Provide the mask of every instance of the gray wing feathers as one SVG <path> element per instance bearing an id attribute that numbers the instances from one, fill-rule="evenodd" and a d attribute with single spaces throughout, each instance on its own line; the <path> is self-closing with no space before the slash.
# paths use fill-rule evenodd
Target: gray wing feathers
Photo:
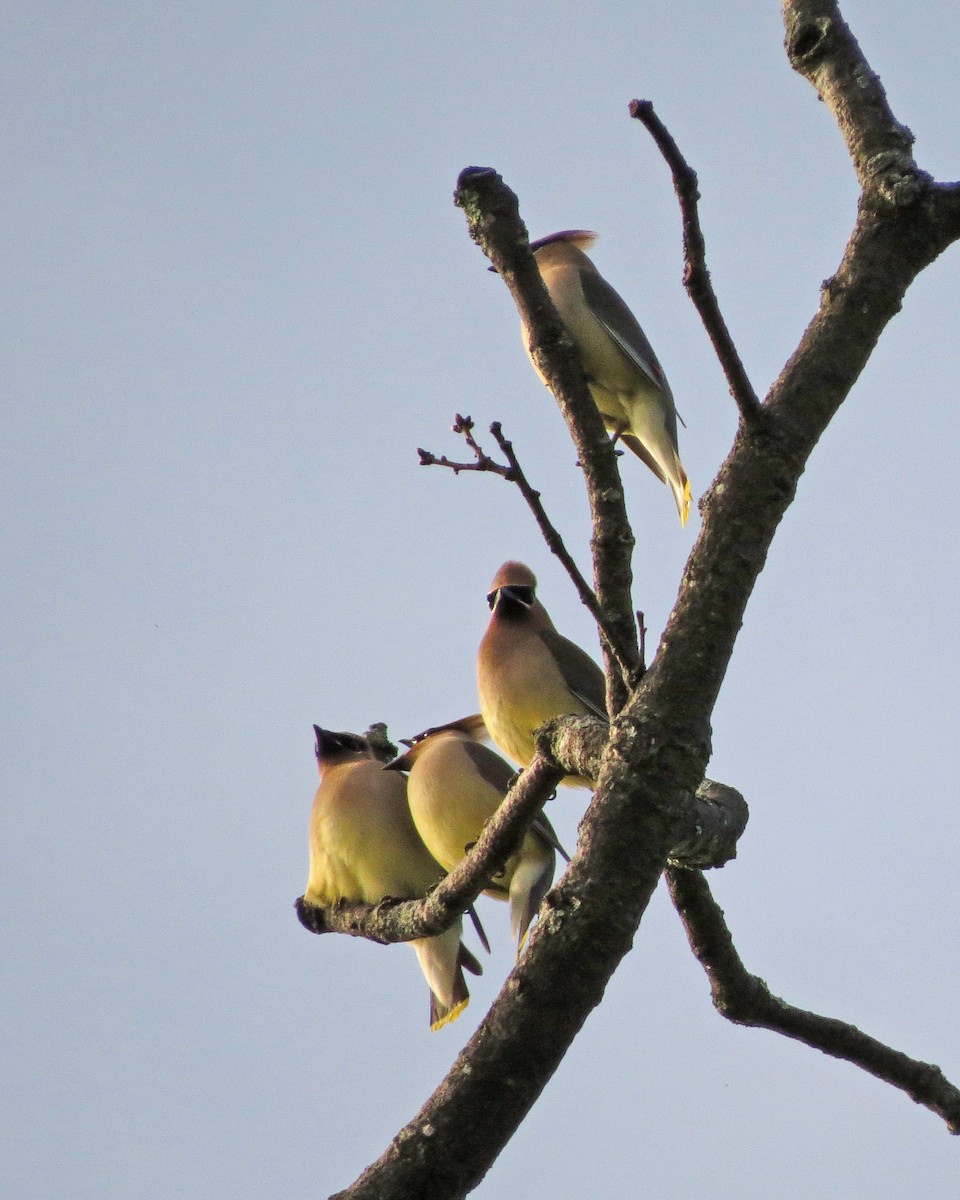
<path id="1" fill-rule="evenodd" d="M 579 647 L 553 629 L 539 630 L 539 636 L 547 647 L 555 661 L 569 690 L 591 713 L 607 721 L 604 675 L 597 664 Z"/>
<path id="2" fill-rule="evenodd" d="M 545 816 L 541 813 L 531 824 L 531 830 L 535 833 L 551 848 L 558 853 L 566 862 L 570 862 L 570 857 L 560 842 L 552 826 Z"/>
<path id="3" fill-rule="evenodd" d="M 464 742 L 461 747 L 474 764 L 484 781 L 504 795 L 517 772 L 498 755 L 487 747 L 479 743 Z"/>
<path id="4" fill-rule="evenodd" d="M 474 763 L 484 780 L 505 795 L 510 784 L 517 776 L 517 772 L 499 756 L 481 744 L 473 743 L 464 743 L 462 747 Z M 547 818 L 542 813 L 531 822 L 531 829 L 550 847 L 560 854 L 566 861 L 570 861 L 569 856 L 559 841 L 556 834 Z M 499 888 L 495 881 L 490 885 L 498 890 L 506 890 Z"/>
<path id="5" fill-rule="evenodd" d="M 672 397 L 664 373 L 646 336 L 630 309 L 615 290 L 597 273 L 581 270 L 581 281 L 584 297 L 591 312 L 623 352 L 672 403 Z"/>

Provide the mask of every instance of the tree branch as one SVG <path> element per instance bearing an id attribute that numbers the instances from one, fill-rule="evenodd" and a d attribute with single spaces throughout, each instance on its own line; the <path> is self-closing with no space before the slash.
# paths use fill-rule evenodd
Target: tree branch
<path id="1" fill-rule="evenodd" d="M 630 678 L 636 675 L 639 662 L 631 599 L 633 534 L 628 520 L 616 454 L 588 388 L 579 356 L 551 302 L 529 248 L 527 230 L 520 217 L 517 198 L 493 169 L 470 167 L 460 173 L 454 200 L 465 212 L 470 233 L 507 285 L 531 337 L 532 352 L 558 403 L 573 439 L 584 474 L 591 514 L 595 591 L 620 659 L 630 665 Z M 630 688 L 615 670 L 607 670 L 608 711 L 615 713 L 621 709 Z"/>
<path id="2" fill-rule="evenodd" d="M 955 237 L 958 205 L 954 189 L 932 188 L 926 204 L 914 203 L 893 178 L 893 192 L 909 201 L 881 214 L 865 200 L 836 282 L 824 291 L 819 312 L 766 400 L 764 421 L 741 423 L 733 447 L 703 503 L 703 525 L 654 662 L 619 713 L 614 671 L 608 669 L 614 718 L 601 755 L 595 795 L 581 823 L 579 848 L 566 872 L 547 897 L 545 912 L 500 994 L 435 1094 L 386 1151 L 341 1198 L 445 1200 L 463 1196 L 479 1182 L 545 1085 L 629 947 L 669 855 L 688 827 L 688 796 L 701 783 L 710 752 L 710 718 L 747 603 L 778 525 L 814 445 L 848 391 L 909 284 Z M 597 598 L 618 632 L 618 645 L 636 646 L 630 595 L 630 551 L 633 545 L 614 455 L 570 344 L 541 284 L 514 197 L 494 171 L 470 168 L 460 176 L 456 202 L 465 208 L 471 233 L 505 279 L 533 337 L 538 366 L 550 381 L 575 439 L 590 495 Z M 796 13 L 835 11 L 835 6 L 798 2 L 786 5 L 787 25 Z M 815 48 L 807 37 L 793 51 L 808 56 Z M 828 56 L 836 39 L 826 38 L 819 53 Z M 818 62 L 818 79 L 826 78 L 831 68 Z M 837 357 L 832 364 L 819 353 L 828 347 Z"/>
<path id="3" fill-rule="evenodd" d="M 526 499 L 527 493 L 524 489 L 524 485 L 529 488 L 524 477 L 522 485 L 519 477 L 510 466 L 503 466 L 483 451 L 473 434 L 475 423 L 471 417 L 456 413 L 452 431 L 463 436 L 467 444 L 474 454 L 475 462 L 455 462 L 444 456 L 439 457 L 429 451 L 418 447 L 419 462 L 421 466 L 440 466 L 452 469 L 455 475 L 463 471 L 471 471 L 496 474 L 508 481 L 517 483 Z M 529 489 L 530 494 L 538 498 L 540 494 Z"/>
<path id="4" fill-rule="evenodd" d="M 688 869 L 707 869 L 721 867 L 736 856 L 737 845 L 749 819 L 749 811 L 744 797 L 735 788 L 705 778 L 685 807 L 685 816 L 691 825 L 690 834 L 672 849 L 668 857 L 668 865 Z"/>
<path id="5" fill-rule="evenodd" d="M 919 171 L 912 154 L 913 133 L 894 118 L 881 82 L 871 68 L 834 0 L 784 0 L 785 47 L 792 67 L 812 84 L 819 96 L 831 110 L 841 131 L 863 192 L 895 206 L 914 204 L 929 182 L 929 176 Z"/>
<path id="6" fill-rule="evenodd" d="M 311 905 L 301 895 L 294 904 L 301 925 L 314 934 L 343 933 L 385 944 L 408 941 L 442 932 L 475 901 L 522 841 L 531 823 L 562 779 L 569 773 L 594 779 L 600 773 L 609 727 L 596 717 L 560 717 L 545 724 L 537 735 L 537 755 L 531 765 L 522 772 L 468 854 L 423 900 L 403 900 L 388 897 L 373 905 L 341 901 L 327 908 Z M 721 866 L 736 855 L 736 844 L 746 825 L 749 812 L 741 794 L 732 788 L 705 780 L 682 814 L 676 845 L 668 857 L 683 866 L 705 868 Z"/>
<path id="7" fill-rule="evenodd" d="M 580 844 L 565 874 L 550 891 L 521 956 L 487 1014 L 439 1086 L 414 1119 L 398 1132 L 382 1156 L 334 1200 L 382 1200 L 415 1196 L 420 1200 L 449 1200 L 465 1196 L 481 1179 L 549 1080 L 590 1011 L 601 1000 L 607 980 L 632 943 L 635 930 L 658 881 L 670 842 L 675 842 L 670 815 L 637 804 L 637 781 L 612 768 L 605 753 L 595 798 L 581 824 Z"/>
<path id="8" fill-rule="evenodd" d="M 655 112 L 651 101 L 634 99 L 629 106 L 629 113 L 647 128 L 670 168 L 681 211 L 685 265 L 683 275 L 683 283 L 697 310 L 714 348 L 743 421 L 752 423 L 762 414 L 761 406 L 722 316 L 706 264 L 705 242 L 699 220 L 698 203 L 700 197 L 697 175 L 685 160 L 674 139 Z"/>
<path id="9" fill-rule="evenodd" d="M 341 903 L 325 908 L 309 905 L 301 895 L 295 903 L 298 917 L 306 929 L 317 934 L 336 932 L 367 938 L 383 944 L 406 941 L 440 933 L 473 903 L 521 842 L 531 822 L 565 775 L 565 769 L 538 755 L 510 790 L 497 812 L 489 821 L 469 854 L 423 900 L 399 900 L 386 898 L 376 905 Z"/>
<path id="10" fill-rule="evenodd" d="M 722 912 L 700 872 L 670 868 L 666 874 L 672 900 L 686 930 L 691 949 L 708 975 L 714 1007 L 726 1018 L 739 1025 L 769 1029 L 852 1064 L 907 1093 L 914 1100 L 943 1118 L 952 1134 L 960 1133 L 960 1090 L 950 1083 L 936 1066 L 915 1060 L 867 1035 L 853 1025 L 794 1007 L 771 993 L 763 980 L 747 971 L 734 946 Z"/>
<path id="11" fill-rule="evenodd" d="M 420 464 L 426 466 L 439 465 L 453 470 L 455 474 L 465 470 L 495 473 L 508 481 L 516 484 L 532 512 L 548 547 L 563 565 L 575 587 L 582 602 L 597 623 L 603 646 L 615 662 L 626 685 L 632 689 L 642 676 L 643 666 L 642 655 L 636 668 L 624 657 L 616 641 L 616 632 L 607 620 L 598 600 L 567 549 L 559 532 L 550 520 L 542 503 L 540 494 L 529 482 L 510 441 L 503 434 L 500 421 L 490 425 L 490 431 L 507 460 L 508 467 L 498 463 L 483 451 L 473 435 L 474 423 L 471 417 L 457 414 L 452 430 L 464 436 L 476 459 L 475 463 L 458 463 L 419 448 Z"/>

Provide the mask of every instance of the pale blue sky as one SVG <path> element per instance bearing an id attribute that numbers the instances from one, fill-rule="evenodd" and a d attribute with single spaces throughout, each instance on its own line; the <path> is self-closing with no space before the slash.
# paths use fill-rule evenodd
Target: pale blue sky
<path id="1" fill-rule="evenodd" d="M 398 737 L 476 709 L 473 666 L 490 576 L 508 556 L 530 561 L 557 626 L 595 652 L 595 633 L 516 493 L 497 479 L 418 468 L 415 446 L 459 454 L 449 423 L 457 410 L 502 424 L 584 567 L 586 512 L 563 423 L 524 358 L 511 300 L 469 239 L 450 195 L 463 165 L 495 166 L 517 192 L 533 237 L 570 226 L 599 230 L 594 261 L 633 307 L 660 356 L 686 422 L 680 449 L 698 496 L 730 446 L 736 412 L 680 280 L 680 230 L 668 172 L 626 104 L 650 97 L 700 176 L 710 269 L 754 385 L 765 390 L 811 317 L 854 217 L 855 184 L 831 116 L 785 62 L 777 3 L 414 4 L 48 3 L 3 6 L 3 395 L 0 425 L 4 694 L 0 1192 L 20 1200 L 202 1200 L 322 1196 L 350 1182 L 436 1085 L 510 969 L 506 908 L 484 908 L 496 951 L 461 1021 L 429 1035 L 426 990 L 410 950 L 307 935 L 290 908 L 306 881 L 306 824 L 315 783 L 311 723 L 354 730 L 384 719 Z M 956 744 L 958 341 L 956 251 L 921 279 L 811 462 L 751 604 L 715 718 L 714 776 L 743 790 L 753 813 L 736 862 L 711 879 L 748 965 L 791 1001 L 844 1018 L 960 1079 Z M 561 1198 L 642 1190 L 667 1200 L 955 1198 L 960 1148 L 935 1118 L 869 1077 L 790 1042 L 723 1022 L 661 891 L 606 996 L 525 1125 L 475 1195 Z M 957 16 L 948 4 L 844 6 L 927 170 L 958 175 Z M 640 464 L 622 464 L 638 540 L 635 598 L 657 640 L 699 521 L 679 530 L 671 497 Z M 570 791 L 549 814 L 569 844 L 586 798 Z"/>

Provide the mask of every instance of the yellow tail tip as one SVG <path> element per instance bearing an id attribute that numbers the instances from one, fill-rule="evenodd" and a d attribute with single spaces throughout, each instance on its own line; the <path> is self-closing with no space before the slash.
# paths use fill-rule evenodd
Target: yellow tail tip
<path id="1" fill-rule="evenodd" d="M 691 491 L 689 482 L 685 477 L 684 481 L 682 501 L 679 506 L 679 512 L 681 524 L 684 527 L 688 519 L 691 502 Z"/>
<path id="2" fill-rule="evenodd" d="M 451 1009 L 431 1022 L 431 1031 L 436 1031 L 457 1019 L 467 1006 L 469 1002 L 469 997 L 459 1002 Z"/>

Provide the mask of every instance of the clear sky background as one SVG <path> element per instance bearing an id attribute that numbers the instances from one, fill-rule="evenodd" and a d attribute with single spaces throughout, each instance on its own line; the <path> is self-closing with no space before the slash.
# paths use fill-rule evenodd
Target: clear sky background
<path id="1" fill-rule="evenodd" d="M 729 450 L 736 410 L 681 282 L 680 223 L 667 169 L 626 105 L 650 97 L 699 174 L 710 269 L 754 386 L 764 392 L 798 341 L 855 219 L 856 185 L 831 114 L 786 64 L 777 3 L 474 3 L 32 3 L 3 5 L 2 473 L 3 797 L 0 1028 L 0 1194 L 22 1200 L 204 1200 L 322 1196 L 350 1182 L 431 1092 L 493 998 L 511 963 L 506 906 L 484 905 L 496 949 L 461 1021 L 429 1034 L 426 989 L 410 949 L 306 934 L 290 907 L 306 882 L 308 816 L 316 779 L 311 723 L 351 730 L 385 719 L 396 737 L 476 710 L 474 663 L 491 575 L 508 556 L 530 562 L 557 626 L 596 654 L 596 634 L 517 493 L 499 479 L 418 467 L 415 447 L 462 455 L 449 426 L 456 410 L 502 423 L 555 520 L 587 569 L 585 501 L 562 420 L 524 357 L 511 298 L 469 239 L 450 195 L 464 165 L 495 166 L 517 192 L 532 237 L 571 226 L 599 230 L 594 260 L 634 309 L 660 356 L 686 422 L 680 448 L 697 497 Z M 919 281 L 811 462 L 752 601 L 716 713 L 711 776 L 742 789 L 752 809 L 738 860 L 710 878 L 748 965 L 792 1002 L 846 1019 L 960 1080 L 957 750 L 958 256 L 953 250 Z M 723 1022 L 661 888 L 630 953 L 543 1097 L 476 1194 L 487 1198 L 649 1194 L 664 1198 L 956 1199 L 960 1148 L 937 1118 L 858 1070 L 783 1039 Z M 846 1 L 845 12 L 916 142 L 920 164 L 944 179 L 960 175 L 956 12 L 951 4 Z M 657 641 L 700 519 L 680 530 L 670 494 L 640 463 L 622 462 L 637 539 L 635 596 Z M 586 796 L 565 791 L 548 814 L 571 846 Z"/>

